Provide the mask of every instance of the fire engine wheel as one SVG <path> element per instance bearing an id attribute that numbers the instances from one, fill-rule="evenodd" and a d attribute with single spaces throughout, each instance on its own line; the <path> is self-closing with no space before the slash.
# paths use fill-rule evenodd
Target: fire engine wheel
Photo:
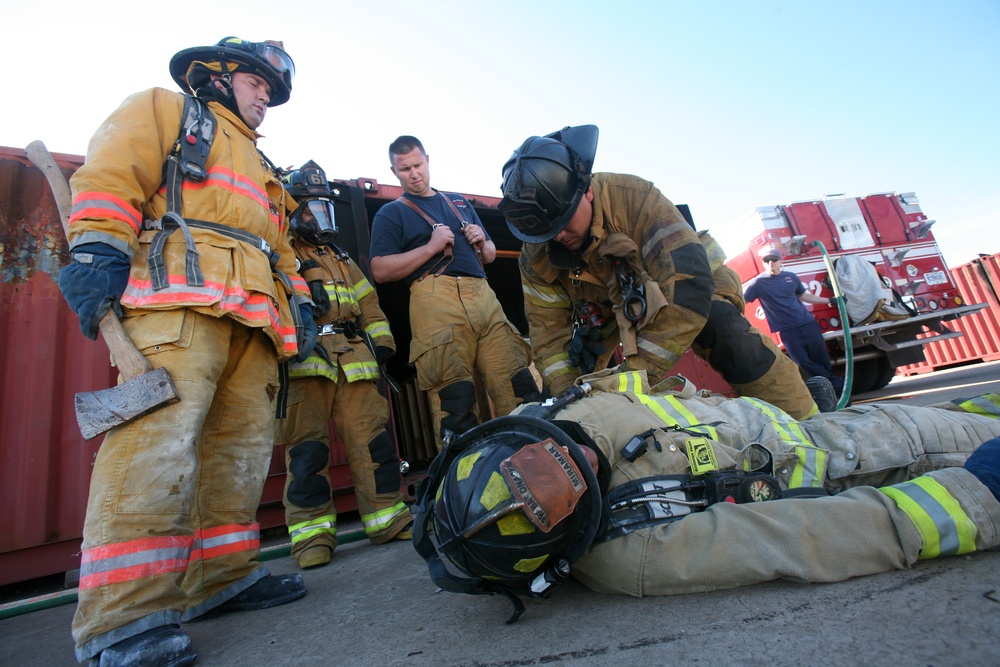
<path id="1" fill-rule="evenodd" d="M 896 368 L 891 365 L 885 357 L 874 359 L 868 359 L 855 363 L 852 384 L 852 396 L 884 388 L 891 381 L 895 374 Z"/>

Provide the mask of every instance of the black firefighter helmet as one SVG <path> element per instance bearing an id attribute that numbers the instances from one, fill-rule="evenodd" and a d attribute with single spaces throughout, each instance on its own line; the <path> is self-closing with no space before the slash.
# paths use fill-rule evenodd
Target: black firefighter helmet
<path id="1" fill-rule="evenodd" d="M 526 243 L 542 243 L 552 239 L 568 225 L 590 184 L 598 137 L 598 128 L 593 124 L 565 128 L 542 137 L 534 136 L 529 138 L 516 150 L 503 167 L 502 200 L 498 206 L 514 236 Z"/>
<path id="2" fill-rule="evenodd" d="M 418 492 L 413 546 L 426 559 L 433 582 L 444 590 L 474 594 L 506 594 L 515 605 L 514 621 L 524 608 L 518 596 L 544 597 L 554 585 L 569 575 L 571 565 L 588 549 L 600 526 L 601 495 L 597 478 L 583 448 L 552 422 L 534 417 L 514 415 L 497 418 L 471 429 L 454 440 L 436 457 Z"/>
<path id="3" fill-rule="evenodd" d="M 250 42 L 236 37 L 226 37 L 213 46 L 192 47 L 178 52 L 171 59 L 169 68 L 172 78 L 182 89 L 195 93 L 209 83 L 210 75 L 214 73 L 227 77 L 234 72 L 248 72 L 263 77 L 271 88 L 269 107 L 274 107 L 286 103 L 290 97 L 295 70 L 294 62 L 284 49 L 281 41 Z"/>
<path id="4" fill-rule="evenodd" d="M 282 175 L 282 181 L 287 192 L 295 199 L 299 206 L 290 216 L 290 225 L 294 234 L 315 246 L 330 245 L 334 243 L 338 234 L 335 217 L 335 210 L 330 187 L 325 172 L 318 164 L 310 160 L 297 169 Z"/>

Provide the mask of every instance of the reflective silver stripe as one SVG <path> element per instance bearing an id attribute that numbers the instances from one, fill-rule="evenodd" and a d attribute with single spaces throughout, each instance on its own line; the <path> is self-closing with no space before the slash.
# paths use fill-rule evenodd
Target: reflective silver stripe
<path id="1" fill-rule="evenodd" d="M 326 516 L 289 526 L 289 531 L 290 539 L 293 544 L 313 536 L 324 533 L 336 536 L 336 517 L 333 515 L 326 515 Z"/>
<path id="2" fill-rule="evenodd" d="M 923 540 L 920 559 L 928 559 L 943 555 L 958 555 L 975 551 L 975 546 L 978 529 L 959 504 L 943 485 L 929 477 L 920 477 L 910 481 L 878 489 L 891 498 L 897 505 L 913 522 Z"/>
<path id="3" fill-rule="evenodd" d="M 986 394 L 975 397 L 954 402 L 964 410 L 971 413 L 991 417 L 1000 417 L 1000 395 L 996 394 Z"/>
<path id="4" fill-rule="evenodd" d="M 537 306 L 545 308 L 552 308 L 567 309 L 571 307 L 572 303 L 568 293 L 560 287 L 555 287 L 543 286 L 537 283 L 522 283 L 522 289 L 525 299 Z"/>
<path id="5" fill-rule="evenodd" d="M 739 399 L 748 402 L 762 412 L 770 421 L 776 432 L 786 446 L 796 454 L 797 463 L 788 480 L 789 488 L 806 487 L 823 487 L 828 463 L 828 452 L 815 446 L 805 435 L 797 421 L 782 410 L 763 400 L 746 396 Z"/>
<path id="6" fill-rule="evenodd" d="M 389 527 L 397 517 L 407 512 L 408 508 L 402 501 L 391 507 L 361 516 L 366 534 L 374 534 L 382 531 Z"/>
<path id="7" fill-rule="evenodd" d="M 259 530 L 247 529 L 227 533 L 209 538 L 195 539 L 194 550 L 200 549 L 204 551 L 224 545 L 250 541 L 259 541 Z"/>
<path id="8" fill-rule="evenodd" d="M 187 561 L 192 549 L 182 546 L 177 547 L 158 548 L 134 552 L 129 554 L 98 559 L 82 562 L 80 570 L 81 578 L 95 574 L 119 569 L 165 561 Z"/>

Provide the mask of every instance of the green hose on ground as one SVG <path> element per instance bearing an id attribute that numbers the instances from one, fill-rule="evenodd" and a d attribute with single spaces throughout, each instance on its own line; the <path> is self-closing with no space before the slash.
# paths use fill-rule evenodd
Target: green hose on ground
<path id="1" fill-rule="evenodd" d="M 825 247 L 821 241 L 817 240 L 810 243 L 811 245 L 819 248 L 823 256 L 838 307 L 844 334 L 845 356 L 845 375 L 844 388 L 835 409 L 839 410 L 845 407 L 850 400 L 853 376 L 853 346 L 846 308 L 831 259 Z"/>
<path id="2" fill-rule="evenodd" d="M 77 602 L 77 588 L 66 590 L 8 603 L 0 604 L 0 620 L 32 612 Z M 260 561 L 272 560 L 290 556 L 292 546 L 288 543 L 261 549 Z M 363 529 L 355 529 L 337 535 L 338 546 L 368 538 Z"/>

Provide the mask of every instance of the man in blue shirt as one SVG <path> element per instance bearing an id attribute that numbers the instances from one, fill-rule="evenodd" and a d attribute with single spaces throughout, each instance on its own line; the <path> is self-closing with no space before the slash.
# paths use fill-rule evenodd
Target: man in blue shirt
<path id="1" fill-rule="evenodd" d="M 412 333 L 409 361 L 416 365 L 418 389 L 428 391 L 438 450 L 445 432 L 460 434 L 478 423 L 475 374 L 481 375 L 498 416 L 505 415 L 523 402 L 539 400 L 539 389 L 529 368 L 529 348 L 505 315 L 495 294 L 485 279 L 484 265 L 493 262 L 497 251 L 471 204 L 460 194 L 438 192 L 429 183 L 429 159 L 420 141 L 412 136 L 400 136 L 389 147 L 390 166 L 405 194 L 381 208 L 373 219 L 370 250 L 372 276 L 381 283 L 405 279 L 410 291 L 409 317 Z"/>
<path id="2" fill-rule="evenodd" d="M 759 300 L 771 331 L 781 335 L 781 340 L 789 356 L 811 379 L 819 377 L 828 379 L 838 397 L 843 393 L 844 379 L 833 373 L 829 356 L 819 325 L 803 303 L 835 305 L 835 299 L 816 296 L 808 291 L 795 273 L 782 270 L 782 255 L 776 247 L 766 247 L 759 253 L 766 270 L 751 281 L 744 295 L 746 302 Z"/>

